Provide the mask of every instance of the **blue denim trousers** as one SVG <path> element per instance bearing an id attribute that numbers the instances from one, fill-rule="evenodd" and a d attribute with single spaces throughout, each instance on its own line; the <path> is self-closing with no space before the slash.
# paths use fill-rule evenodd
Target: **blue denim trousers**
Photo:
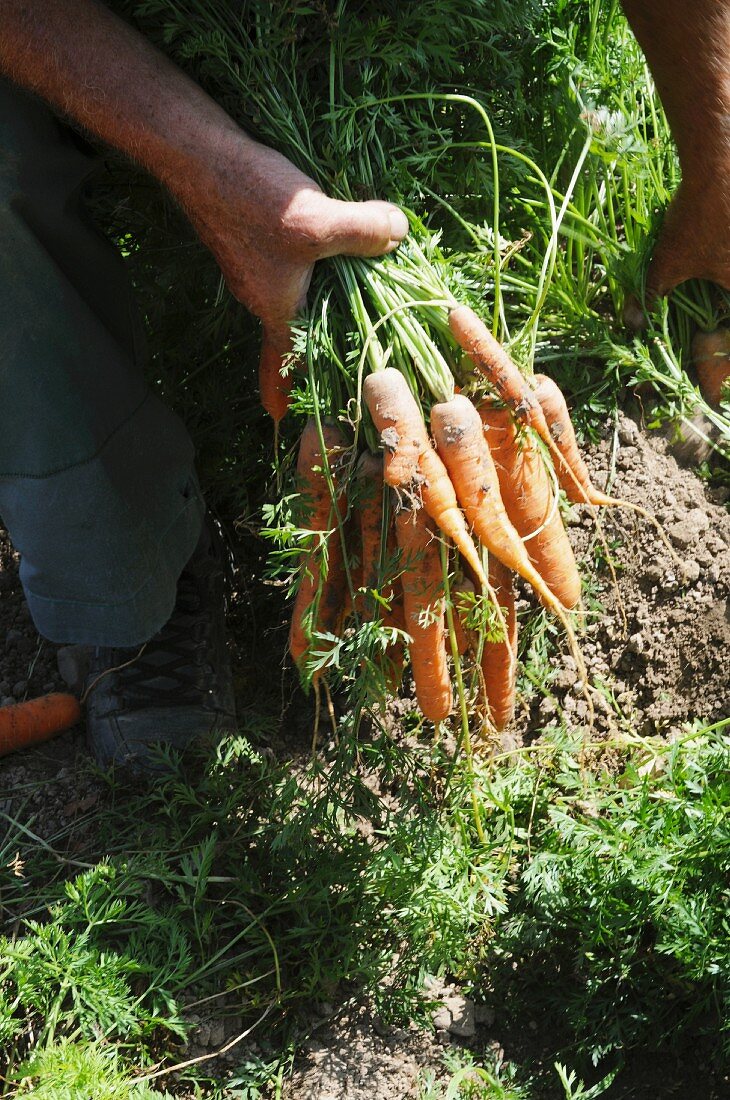
<path id="1" fill-rule="evenodd" d="M 144 345 L 122 259 L 90 222 L 82 202 L 82 187 L 95 163 L 78 138 L 39 102 L 0 79 L 0 516 L 20 557 L 20 577 L 37 630 L 52 641 L 107 646 L 135 646 L 151 637 L 170 617 L 178 578 L 199 539 L 204 507 L 194 470 L 193 446 L 181 421 L 151 392 L 143 376 Z"/>

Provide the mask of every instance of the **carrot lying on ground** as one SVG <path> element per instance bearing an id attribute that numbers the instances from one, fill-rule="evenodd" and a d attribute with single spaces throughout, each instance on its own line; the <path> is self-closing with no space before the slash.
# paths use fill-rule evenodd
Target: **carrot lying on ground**
<path id="1" fill-rule="evenodd" d="M 325 557 L 318 534 L 309 535 L 309 551 L 301 566 L 301 578 L 295 601 L 289 636 L 289 650 L 294 661 L 299 665 L 308 649 L 314 631 L 335 632 L 345 604 L 346 577 L 338 522 L 346 513 L 346 500 L 341 493 L 333 504 L 324 468 L 324 461 L 316 421 L 310 417 L 301 438 L 297 463 L 297 477 L 307 510 L 306 527 L 313 532 L 330 532 L 326 551 L 327 573 L 322 581 L 320 574 Z M 321 428 L 330 466 L 335 465 L 337 456 L 345 446 L 343 433 L 336 424 L 325 422 Z"/>
<path id="2" fill-rule="evenodd" d="M 369 375 L 363 384 L 363 395 L 384 448 L 384 480 L 406 498 L 400 502 L 412 506 L 420 503 L 442 531 L 452 540 L 473 571 L 481 586 L 486 585 L 486 577 L 457 500 L 451 480 L 445 466 L 431 445 L 421 412 L 403 374 L 395 368 L 385 368 Z"/>
<path id="3" fill-rule="evenodd" d="M 498 641 L 485 641 L 481 665 L 485 696 L 492 724 L 498 732 L 505 728 L 513 716 L 515 703 L 517 639 L 517 624 L 513 573 L 492 554 L 489 563 L 489 582 L 498 603 L 502 610 L 507 629 L 507 636 Z"/>
<path id="4" fill-rule="evenodd" d="M 70 728 L 79 721 L 81 714 L 80 704 L 75 696 L 65 693 L 51 693 L 38 698 L 0 708 L 0 756 L 41 743 Z"/>
<path id="5" fill-rule="evenodd" d="M 529 384 L 508 354 L 477 315 L 467 306 L 454 307 L 449 313 L 449 326 L 457 342 L 487 379 L 499 397 L 519 419 L 531 426 L 549 447 L 550 436 L 543 412 Z"/>
<path id="6" fill-rule="evenodd" d="M 726 399 L 730 399 L 730 385 L 726 385 L 730 379 L 730 329 L 721 327 L 711 332 L 697 332 L 692 343 L 692 359 L 698 378 L 700 389 L 704 398 L 708 403 L 716 406 L 720 404 L 724 386 Z"/>
<path id="7" fill-rule="evenodd" d="M 520 431 L 509 409 L 485 402 L 478 408 L 486 433 L 486 438 L 497 472 L 502 500 L 508 516 L 524 543 L 529 558 L 548 586 L 566 608 L 573 608 L 580 602 L 581 582 L 573 552 L 560 515 L 550 475 L 532 433 Z"/>
<path id="8" fill-rule="evenodd" d="M 406 631 L 412 639 L 409 648 L 418 704 L 424 716 L 434 722 L 443 721 L 452 710 L 452 693 L 447 661 L 444 633 L 443 579 L 438 542 L 434 525 L 422 509 L 414 508 L 398 510 L 395 520 L 397 542 L 401 553 L 402 581 Z"/>

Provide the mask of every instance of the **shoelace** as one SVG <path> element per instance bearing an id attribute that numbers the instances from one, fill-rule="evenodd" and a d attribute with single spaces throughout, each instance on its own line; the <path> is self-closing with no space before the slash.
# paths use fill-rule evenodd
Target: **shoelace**
<path id="1" fill-rule="evenodd" d="M 208 579 L 215 566 L 211 561 L 209 570 L 196 564 L 196 575 L 184 571 L 179 580 L 175 609 L 169 621 L 133 663 L 118 672 L 118 691 L 125 704 L 137 707 L 199 704 L 205 701 L 214 686 L 214 670 L 207 658 L 209 653 L 208 639 L 210 627 L 209 613 Z"/>

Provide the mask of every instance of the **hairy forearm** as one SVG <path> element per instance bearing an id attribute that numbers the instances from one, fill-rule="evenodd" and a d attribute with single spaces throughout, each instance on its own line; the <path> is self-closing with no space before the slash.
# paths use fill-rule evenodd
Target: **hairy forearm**
<path id="1" fill-rule="evenodd" d="M 55 108 L 109 144 L 127 154 L 157 177 L 184 201 L 186 177 L 204 174 L 206 164 L 225 156 L 230 143 L 250 142 L 252 153 L 257 148 L 214 101 L 143 38 L 96 0 L 0 0 L 0 70 L 20 85 L 39 94 Z"/>
<path id="2" fill-rule="evenodd" d="M 694 158 L 704 163 L 726 163 L 730 146 L 730 0 L 627 0 L 623 0 L 623 7 L 651 68 L 661 100 L 668 116 L 684 168 Z"/>

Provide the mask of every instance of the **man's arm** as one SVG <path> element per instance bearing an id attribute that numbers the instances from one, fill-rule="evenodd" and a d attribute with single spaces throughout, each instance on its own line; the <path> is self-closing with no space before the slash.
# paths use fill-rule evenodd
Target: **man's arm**
<path id="1" fill-rule="evenodd" d="M 392 250 L 407 232 L 407 219 L 397 207 L 382 202 L 348 203 L 326 197 L 315 183 L 279 154 L 248 137 L 207 94 L 135 31 L 95 0 L 0 0 L 0 70 L 102 139 L 140 163 L 171 191 L 220 265 L 231 292 L 264 322 L 264 354 L 277 359 L 289 349 L 288 323 L 304 300 L 315 260 L 337 254 L 376 255 Z"/>
<path id="2" fill-rule="evenodd" d="M 647 288 L 650 297 L 666 294 L 682 281 L 693 277 L 708 278 L 730 290 L 730 0 L 622 0 L 624 11 L 647 58 L 678 149 L 683 180 L 668 210 L 648 273 Z"/>

